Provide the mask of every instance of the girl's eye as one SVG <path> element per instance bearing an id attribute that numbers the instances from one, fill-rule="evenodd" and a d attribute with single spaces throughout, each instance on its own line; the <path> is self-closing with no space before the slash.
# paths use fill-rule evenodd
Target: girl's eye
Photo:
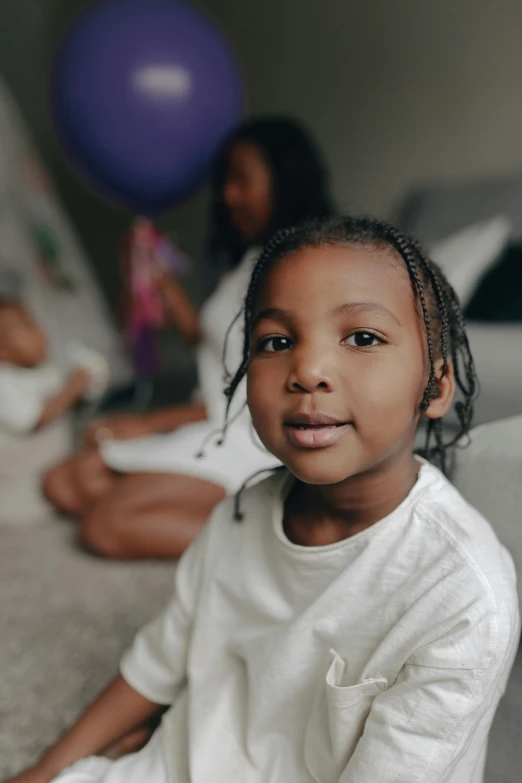
<path id="1" fill-rule="evenodd" d="M 289 338 L 281 336 L 274 336 L 265 339 L 260 342 L 258 350 L 266 353 L 275 352 L 279 352 L 287 350 L 291 347 L 291 341 Z"/>
<path id="2" fill-rule="evenodd" d="M 344 340 L 348 344 L 354 347 L 365 348 L 373 347 L 378 344 L 382 344 L 383 340 L 379 338 L 375 333 L 362 330 L 354 333 Z"/>

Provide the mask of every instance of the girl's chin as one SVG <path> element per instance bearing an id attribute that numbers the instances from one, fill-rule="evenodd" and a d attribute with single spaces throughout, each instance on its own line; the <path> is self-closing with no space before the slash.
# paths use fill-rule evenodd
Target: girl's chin
<path id="1" fill-rule="evenodd" d="M 349 478 L 357 472 L 356 467 L 352 473 L 347 465 L 344 463 L 341 470 L 338 459 L 333 465 L 326 465 L 323 457 L 318 459 L 317 464 L 313 464 L 313 460 L 291 459 L 284 461 L 286 466 L 289 470 L 298 480 L 311 485 L 332 485 L 337 484 Z"/>

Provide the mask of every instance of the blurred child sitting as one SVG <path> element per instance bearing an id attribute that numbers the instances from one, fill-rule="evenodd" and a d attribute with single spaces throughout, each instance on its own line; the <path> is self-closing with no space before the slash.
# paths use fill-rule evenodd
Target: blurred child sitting
<path id="1" fill-rule="evenodd" d="M 60 456 L 70 448 L 71 432 L 67 414 L 81 400 L 96 397 L 106 388 L 108 370 L 105 360 L 97 353 L 78 345 L 71 347 L 70 356 L 71 370 L 67 378 L 48 360 L 46 338 L 42 330 L 34 321 L 22 302 L 15 276 L 5 275 L 0 281 L 0 513 L 2 521 L 17 521 L 38 516 L 47 508 L 40 491 L 41 473 Z"/>

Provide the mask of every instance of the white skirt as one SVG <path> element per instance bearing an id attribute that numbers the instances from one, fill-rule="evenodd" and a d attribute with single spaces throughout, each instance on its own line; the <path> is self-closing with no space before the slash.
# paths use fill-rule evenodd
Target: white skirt
<path id="1" fill-rule="evenodd" d="M 141 751 L 126 756 L 114 762 L 102 757 L 90 757 L 77 762 L 57 776 L 51 783 L 168 783 L 168 777 L 164 757 L 160 727 Z"/>
<path id="2" fill-rule="evenodd" d="M 254 430 L 249 416 L 245 415 L 230 425 L 223 444 L 219 445 L 221 435 L 219 427 L 215 422 L 203 421 L 185 425 L 166 435 L 155 435 L 129 440 L 104 440 L 100 446 L 100 453 L 105 464 L 113 470 L 124 473 L 147 472 L 166 472 L 196 477 L 222 486 L 228 494 L 235 494 L 246 481 L 256 473 L 278 467 L 281 463 L 263 447 Z"/>

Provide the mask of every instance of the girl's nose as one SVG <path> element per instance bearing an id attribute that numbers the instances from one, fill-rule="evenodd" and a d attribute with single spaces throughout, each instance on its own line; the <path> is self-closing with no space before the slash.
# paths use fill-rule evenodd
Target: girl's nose
<path id="1" fill-rule="evenodd" d="M 287 387 L 290 391 L 299 392 L 312 392 L 318 390 L 329 392 L 333 390 L 334 370 L 333 362 L 328 352 L 319 346 L 313 347 L 303 347 L 292 350 L 292 364 L 287 383 Z"/>

